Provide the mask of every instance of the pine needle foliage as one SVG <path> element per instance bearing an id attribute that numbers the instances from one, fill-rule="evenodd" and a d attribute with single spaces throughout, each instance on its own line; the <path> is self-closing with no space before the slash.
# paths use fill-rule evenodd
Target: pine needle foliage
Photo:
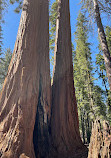
<path id="1" fill-rule="evenodd" d="M 98 117 L 102 119 L 104 119 L 106 115 L 106 106 L 104 102 L 104 94 L 102 90 L 99 86 L 95 86 L 94 81 L 93 67 L 92 62 L 90 46 L 91 45 L 88 41 L 88 35 L 87 20 L 84 13 L 80 12 L 77 19 L 77 23 L 76 27 L 77 27 L 75 34 L 75 37 L 76 47 L 74 59 L 74 80 L 76 92 L 76 96 L 77 100 L 79 114 L 80 128 L 81 133 L 84 143 L 86 142 L 89 143 L 91 131 L 92 121 L 93 121 Z M 103 109 L 103 113 L 102 111 Z"/>
<path id="2" fill-rule="evenodd" d="M 12 52 L 10 48 L 9 48 L 5 50 L 3 54 L 4 54 L 2 58 L 1 60 L 0 58 L 0 91 L 2 89 L 2 85 L 4 81 L 8 71 L 8 67 L 10 63 L 12 56 Z"/>
<path id="3" fill-rule="evenodd" d="M 18 3 L 18 6 L 16 7 L 14 11 L 16 12 L 14 13 L 19 13 L 20 12 L 22 8 L 23 0 L 10 0 L 10 4 Z"/>
<path id="4" fill-rule="evenodd" d="M 51 6 L 50 13 L 49 21 L 50 23 L 50 43 L 49 41 L 50 46 L 50 50 L 54 51 L 54 49 L 55 45 L 54 47 L 55 42 L 56 28 L 57 13 L 58 8 L 58 4 L 57 0 L 54 2 L 53 3 Z"/>

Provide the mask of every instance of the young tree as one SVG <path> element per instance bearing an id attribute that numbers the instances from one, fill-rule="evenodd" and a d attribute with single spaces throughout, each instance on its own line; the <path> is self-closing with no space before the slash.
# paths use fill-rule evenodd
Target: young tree
<path id="1" fill-rule="evenodd" d="M 24 0 L 22 13 L 19 28 L 14 50 L 12 58 L 9 67 L 7 76 L 5 80 L 0 98 L 0 156 L 8 158 L 19 158 L 22 153 L 31 158 L 40 157 L 47 157 L 49 143 L 48 139 L 49 135 L 48 130 L 48 124 L 50 116 L 50 75 L 49 52 L 49 28 L 48 19 L 49 21 L 48 12 L 48 0 L 44 1 L 45 0 Z"/>
<path id="2" fill-rule="evenodd" d="M 54 72 L 52 90 L 52 107 L 51 124 L 52 132 L 51 130 L 52 136 L 52 140 L 54 148 L 55 147 L 58 154 L 58 157 L 83 157 L 87 157 L 87 151 L 81 140 L 79 130 L 79 125 L 77 107 L 75 95 L 74 85 L 73 78 L 73 74 L 72 53 L 71 34 L 70 21 L 69 0 L 59 0 L 58 3 L 58 15 L 56 27 L 56 45 L 55 52 L 54 57 L 55 55 L 54 66 Z"/>

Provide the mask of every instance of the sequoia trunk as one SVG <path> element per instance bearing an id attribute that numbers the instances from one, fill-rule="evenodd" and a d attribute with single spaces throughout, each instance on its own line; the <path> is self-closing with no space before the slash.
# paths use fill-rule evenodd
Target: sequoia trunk
<path id="1" fill-rule="evenodd" d="M 110 89 L 111 92 L 111 57 L 108 47 L 106 37 L 102 23 L 101 19 L 100 14 L 98 3 L 98 1 L 97 0 L 93 0 L 94 5 L 95 17 L 97 23 L 98 31 L 99 36 L 100 40 L 103 53 L 103 55 L 105 63 L 106 70 L 108 78 Z"/>
<path id="2" fill-rule="evenodd" d="M 59 153 L 54 157 L 68 157 L 66 158 L 73 157 L 77 158 L 82 157 L 87 157 L 87 154 L 86 149 L 82 143 L 81 138 L 80 140 L 79 126 L 78 117 L 77 106 L 76 102 L 74 86 L 73 77 L 73 70 L 72 57 L 71 36 L 70 20 L 69 5 L 69 0 L 59 0 L 58 3 L 59 8 L 58 15 L 56 35 L 56 41 L 55 54 L 53 79 L 52 92 L 52 106 L 51 125 L 52 141 L 57 153 Z"/>
<path id="3" fill-rule="evenodd" d="M 50 80 L 50 75 L 49 52 L 49 34 L 48 29 L 49 31 L 48 16 L 48 0 L 24 0 L 22 13 L 19 28 L 12 59 L 9 68 L 7 76 L 5 80 L 2 92 L 0 98 L 0 157 L 5 158 L 19 158 L 19 156 L 23 157 L 25 155 L 31 158 L 40 157 L 46 157 L 48 149 L 49 142 L 48 141 L 48 119 L 50 116 L 50 89 L 51 85 Z"/>
<path id="4" fill-rule="evenodd" d="M 94 124 L 93 124 L 91 137 L 89 147 L 88 158 L 110 158 L 111 156 L 111 133 L 110 129 L 111 129 L 108 123 L 109 122 L 104 121 L 102 122 L 99 120 L 95 120 Z"/>

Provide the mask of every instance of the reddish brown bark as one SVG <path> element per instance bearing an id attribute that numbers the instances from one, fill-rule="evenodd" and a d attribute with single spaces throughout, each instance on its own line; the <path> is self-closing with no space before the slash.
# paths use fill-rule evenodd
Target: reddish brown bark
<path id="1" fill-rule="evenodd" d="M 49 31 L 48 22 L 48 0 L 24 0 L 24 2 L 19 29 L 12 59 L 9 67 L 8 74 L 5 80 L 1 96 L 0 97 L 0 154 L 2 158 L 19 158 L 20 154 L 23 158 L 24 155 L 31 158 L 40 157 L 48 156 L 45 154 L 48 150 L 48 119 L 50 116 L 50 75 L 49 52 L 49 36 L 48 29 Z"/>
<path id="2" fill-rule="evenodd" d="M 55 157 L 65 157 L 69 158 L 73 157 L 78 158 L 87 157 L 87 151 L 82 142 L 80 138 L 79 127 L 78 116 L 77 107 L 74 88 L 73 75 L 72 54 L 71 39 L 70 16 L 69 9 L 69 0 L 59 0 L 59 9 L 57 27 L 58 28 L 56 33 L 57 35 L 57 45 L 55 49 L 55 57 L 54 70 L 55 70 L 53 78 L 52 93 L 52 115 L 51 119 L 52 135 L 52 139 L 53 145 L 56 149 L 57 154 L 58 153 Z"/>
<path id="3" fill-rule="evenodd" d="M 93 125 L 92 129 L 92 133 L 90 142 L 89 149 L 88 158 L 110 158 L 111 154 L 111 132 L 109 124 L 106 122 L 105 121 L 101 123 L 100 120 L 96 120 Z"/>

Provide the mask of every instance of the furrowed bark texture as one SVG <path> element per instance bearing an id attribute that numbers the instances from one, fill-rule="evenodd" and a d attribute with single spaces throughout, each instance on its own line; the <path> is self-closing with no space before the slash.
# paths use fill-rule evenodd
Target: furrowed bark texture
<path id="1" fill-rule="evenodd" d="M 100 122 L 100 120 L 96 120 L 93 125 L 92 130 L 91 138 L 89 146 L 89 149 L 88 158 L 110 158 L 111 156 L 111 130 L 109 125 L 106 121 Z"/>
<path id="2" fill-rule="evenodd" d="M 51 119 L 52 139 L 53 145 L 56 149 L 57 154 L 58 153 L 59 154 L 54 157 L 61 157 L 59 158 L 65 157 L 69 158 L 73 157 L 76 158 L 83 157 L 87 157 L 87 151 L 82 142 L 80 138 L 79 127 L 78 116 L 77 107 L 74 88 L 73 75 L 72 54 L 71 39 L 70 16 L 69 9 L 69 0 L 60 0 L 58 1 L 59 5 L 58 22 L 57 21 L 58 27 L 56 39 L 57 41 L 57 45 L 55 49 L 56 50 L 54 68 L 55 72 L 53 77 L 52 94 L 52 112 Z"/>
<path id="3" fill-rule="evenodd" d="M 28 157 L 33 158 L 37 157 L 42 158 L 47 156 L 46 153 L 48 150 L 48 119 L 50 116 L 50 89 L 51 85 L 50 80 L 50 75 L 49 52 L 49 37 L 48 32 L 49 28 L 48 19 L 48 0 L 24 0 L 23 9 L 20 22 L 17 38 L 15 45 L 13 56 L 10 64 L 7 76 L 5 80 L 1 96 L 0 97 L 0 157 L 5 158 L 15 158 Z"/>
<path id="4" fill-rule="evenodd" d="M 110 92 L 111 90 L 111 57 L 108 47 L 106 37 L 102 23 L 100 15 L 100 9 L 99 11 L 98 1 L 97 0 L 93 0 L 94 5 L 95 17 L 97 23 L 98 31 L 99 36 L 100 40 L 103 53 L 103 55 L 105 63 L 106 70 L 108 78 L 109 85 L 110 87 Z"/>

